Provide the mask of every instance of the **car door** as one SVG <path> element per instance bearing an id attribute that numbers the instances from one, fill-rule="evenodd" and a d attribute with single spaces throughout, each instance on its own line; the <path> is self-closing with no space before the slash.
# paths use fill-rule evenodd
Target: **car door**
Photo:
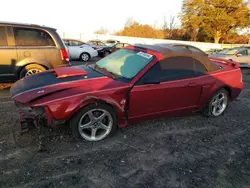
<path id="1" fill-rule="evenodd" d="M 128 114 L 130 122 L 135 122 L 141 118 L 150 117 L 157 115 L 161 115 L 174 112 L 178 113 L 182 111 L 192 111 L 197 107 L 198 103 L 201 93 L 201 86 L 196 84 L 193 58 L 186 56 L 174 56 L 165 59 L 157 63 L 146 73 L 145 73 L 132 89 L 130 95 L 129 112 Z"/>
<path id="2" fill-rule="evenodd" d="M 14 46 L 13 33 L 10 31 L 12 31 L 10 27 L 2 26 L 0 26 L 0 69 L 0 82 L 5 82 L 14 79 L 15 75 L 14 74 L 14 70 L 17 62 L 17 58 L 16 47 Z"/>

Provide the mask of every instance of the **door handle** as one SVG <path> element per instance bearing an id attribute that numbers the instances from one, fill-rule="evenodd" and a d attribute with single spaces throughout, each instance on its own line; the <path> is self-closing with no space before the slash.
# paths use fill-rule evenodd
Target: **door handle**
<path id="1" fill-rule="evenodd" d="M 187 85 L 189 86 L 187 87 L 194 87 L 198 85 L 195 83 L 191 83 Z"/>

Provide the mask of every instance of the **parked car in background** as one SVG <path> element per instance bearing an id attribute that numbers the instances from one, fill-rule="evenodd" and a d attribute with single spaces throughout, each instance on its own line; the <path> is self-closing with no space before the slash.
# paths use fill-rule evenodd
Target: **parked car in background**
<path id="1" fill-rule="evenodd" d="M 70 64 L 67 50 L 62 40 L 54 28 L 42 26 L 31 24 L 13 23 L 7 22 L 0 22 L 0 82 L 12 82 L 24 77 L 53 68 L 69 66 Z"/>
<path id="2" fill-rule="evenodd" d="M 89 44 L 98 51 L 98 55 L 101 57 L 104 57 L 108 55 L 113 52 L 113 47 L 107 46 L 106 44 L 99 40 L 91 40 L 86 43 Z"/>
<path id="3" fill-rule="evenodd" d="M 97 49 L 94 48 L 90 45 L 79 40 L 69 39 L 63 39 L 68 49 L 69 55 L 71 60 L 80 60 L 86 62 L 95 57 L 99 55 L 98 54 Z"/>
<path id="4" fill-rule="evenodd" d="M 89 40 L 87 43 L 96 47 L 101 47 L 99 46 L 103 47 L 101 46 L 107 46 L 105 43 L 100 40 Z"/>
<path id="5" fill-rule="evenodd" d="M 210 57 L 221 58 L 229 60 L 232 60 L 240 63 L 240 67 L 250 67 L 250 47 L 234 47 L 236 48 L 231 48 L 225 49 L 215 54 L 211 54 Z"/>
<path id="6" fill-rule="evenodd" d="M 206 116 L 211 117 L 217 117 L 223 114 L 227 108 L 230 101 L 235 100 L 241 92 L 243 87 L 242 74 L 238 63 L 227 60 L 211 58 L 196 50 L 191 51 L 183 46 L 165 45 L 133 45 L 119 50 L 100 60 L 95 64 L 56 69 L 25 78 L 15 83 L 10 90 L 12 98 L 21 111 L 20 115 L 22 120 L 21 125 L 26 125 L 28 121 L 36 121 L 43 120 L 49 126 L 68 122 L 75 138 L 84 139 L 90 141 L 99 141 L 115 133 L 117 126 L 122 127 L 139 122 L 147 120 L 166 116 L 177 115 L 200 111 Z"/>
<path id="7" fill-rule="evenodd" d="M 224 49 L 211 49 L 205 52 L 209 55 L 213 54 L 217 54 L 219 52 L 223 50 Z"/>
<path id="8" fill-rule="evenodd" d="M 123 43 L 119 42 L 120 43 L 116 43 L 113 47 L 113 51 L 116 51 L 123 48 L 127 46 L 129 46 L 131 45 L 127 43 Z"/>
<path id="9" fill-rule="evenodd" d="M 119 43 L 121 42 L 117 40 L 113 40 L 109 39 L 111 40 L 107 40 L 106 39 L 105 44 L 112 47 L 116 45 L 118 43 Z"/>

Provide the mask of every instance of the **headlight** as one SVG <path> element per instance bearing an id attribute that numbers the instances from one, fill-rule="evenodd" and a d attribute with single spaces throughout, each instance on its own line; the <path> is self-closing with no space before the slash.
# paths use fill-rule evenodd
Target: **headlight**
<path id="1" fill-rule="evenodd" d="M 98 51 L 103 50 L 103 48 L 99 48 L 97 49 Z"/>

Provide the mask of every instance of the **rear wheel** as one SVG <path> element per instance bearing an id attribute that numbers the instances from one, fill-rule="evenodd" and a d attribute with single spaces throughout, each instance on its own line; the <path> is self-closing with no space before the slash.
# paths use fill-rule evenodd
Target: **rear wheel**
<path id="1" fill-rule="evenodd" d="M 229 97 L 228 91 L 224 89 L 220 89 L 214 94 L 212 98 L 202 112 L 205 116 L 212 117 L 216 117 L 222 115 L 225 111 L 228 105 Z"/>
<path id="2" fill-rule="evenodd" d="M 20 78 L 21 78 L 35 74 L 41 72 L 46 71 L 46 68 L 40 65 L 36 64 L 28 64 L 30 65 L 26 65 L 22 70 L 20 73 Z"/>
<path id="3" fill-rule="evenodd" d="M 90 55 L 89 54 L 84 52 L 84 54 L 83 52 L 80 56 L 80 60 L 84 61 L 85 62 L 89 61 L 90 57 Z"/>
<path id="4" fill-rule="evenodd" d="M 105 57 L 111 53 L 108 51 L 104 51 L 103 56 L 104 57 Z"/>
<path id="5" fill-rule="evenodd" d="M 99 141 L 109 136 L 113 135 L 116 130 L 117 126 L 117 117 L 115 111 L 111 106 L 103 104 L 92 104 L 82 109 L 70 120 L 70 124 L 72 131 L 73 135 L 78 139 L 84 139 L 88 141 Z"/>

